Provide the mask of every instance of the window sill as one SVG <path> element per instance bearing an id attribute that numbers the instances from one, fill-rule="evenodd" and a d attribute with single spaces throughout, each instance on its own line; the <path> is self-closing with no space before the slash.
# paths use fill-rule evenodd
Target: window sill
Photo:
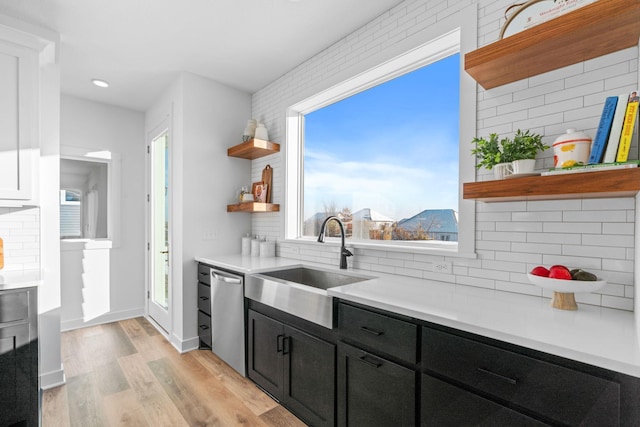
<path id="1" fill-rule="evenodd" d="M 475 259 L 479 256 L 475 253 L 459 252 L 457 243 L 444 243 L 439 248 L 434 245 L 428 246 L 416 244 L 398 243 L 399 244 L 381 243 L 372 243 L 361 241 L 348 241 L 344 244 L 347 248 L 351 248 L 369 250 L 375 250 L 400 253 L 409 253 L 425 255 L 443 256 L 459 258 Z M 295 239 L 285 239 L 282 243 L 289 244 L 298 244 L 311 246 L 326 245 L 332 247 L 340 245 L 340 238 L 326 238 L 326 243 L 321 243 L 317 242 L 315 237 L 303 237 Z"/>

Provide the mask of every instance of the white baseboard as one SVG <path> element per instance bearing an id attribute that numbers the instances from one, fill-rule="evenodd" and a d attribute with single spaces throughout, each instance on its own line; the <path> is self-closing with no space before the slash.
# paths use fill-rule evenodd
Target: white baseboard
<path id="1" fill-rule="evenodd" d="M 65 384 L 66 381 L 64 371 L 61 366 L 61 369 L 52 372 L 44 373 L 40 375 L 40 388 L 43 390 L 54 388 Z"/>
<path id="2" fill-rule="evenodd" d="M 185 340 L 181 340 L 172 333 L 170 341 L 173 346 L 182 354 L 199 348 L 199 337 L 192 338 Z"/>
<path id="3" fill-rule="evenodd" d="M 69 320 L 61 321 L 61 330 L 62 332 L 85 327 L 114 322 L 137 317 L 145 317 L 145 312 L 144 307 L 134 309 L 112 312 L 103 315 L 86 321 L 82 318 Z"/>

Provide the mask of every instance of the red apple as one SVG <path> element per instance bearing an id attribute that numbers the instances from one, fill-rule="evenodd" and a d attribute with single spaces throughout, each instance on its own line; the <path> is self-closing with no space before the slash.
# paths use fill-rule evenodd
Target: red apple
<path id="1" fill-rule="evenodd" d="M 536 266 L 536 267 L 532 269 L 530 273 L 534 275 L 544 277 L 548 277 L 550 273 L 549 269 L 548 269 L 543 266 Z"/>
<path id="2" fill-rule="evenodd" d="M 572 280 L 572 277 L 570 271 L 567 267 L 560 265 L 555 265 L 549 268 L 549 278 L 559 279 L 564 280 Z"/>

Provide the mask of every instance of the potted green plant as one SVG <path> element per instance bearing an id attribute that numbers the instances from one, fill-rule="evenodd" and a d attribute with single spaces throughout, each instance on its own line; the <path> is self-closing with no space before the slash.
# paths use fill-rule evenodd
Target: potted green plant
<path id="1" fill-rule="evenodd" d="M 540 151 L 544 151 L 550 147 L 543 144 L 541 135 L 518 129 L 513 139 L 506 137 L 499 139 L 498 135 L 494 133 L 490 134 L 488 139 L 484 138 L 475 138 L 471 141 L 476 145 L 471 151 L 477 158 L 476 168 L 484 167 L 487 169 L 494 169 L 494 173 L 497 179 L 501 179 L 507 174 L 520 174 L 533 172 L 536 154 Z"/>
<path id="2" fill-rule="evenodd" d="M 513 139 L 504 144 L 503 145 L 503 149 L 511 159 L 511 161 L 526 160 L 534 159 L 539 151 L 543 151 L 551 147 L 542 143 L 542 135 L 532 133 L 528 130 L 524 132 L 518 129 Z"/>
<path id="3" fill-rule="evenodd" d="M 501 141 L 496 133 L 490 134 L 488 139 L 484 138 L 473 138 L 472 143 L 476 145 L 471 151 L 472 154 L 476 155 L 477 160 L 476 167 L 479 168 L 484 167 L 489 170 L 498 164 L 511 162 L 511 160 L 503 150 L 503 146 L 508 140 L 504 137 Z"/>

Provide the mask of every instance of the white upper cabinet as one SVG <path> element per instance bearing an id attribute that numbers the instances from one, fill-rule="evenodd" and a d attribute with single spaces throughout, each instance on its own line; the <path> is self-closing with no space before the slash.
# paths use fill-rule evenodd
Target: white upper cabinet
<path id="1" fill-rule="evenodd" d="M 20 201 L 26 201 L 32 199 L 33 195 L 34 175 L 34 163 L 38 156 L 38 51 L 29 46 L 24 46 L 6 39 L 7 32 L 3 31 L 0 34 L 0 199 L 6 199 Z"/>

